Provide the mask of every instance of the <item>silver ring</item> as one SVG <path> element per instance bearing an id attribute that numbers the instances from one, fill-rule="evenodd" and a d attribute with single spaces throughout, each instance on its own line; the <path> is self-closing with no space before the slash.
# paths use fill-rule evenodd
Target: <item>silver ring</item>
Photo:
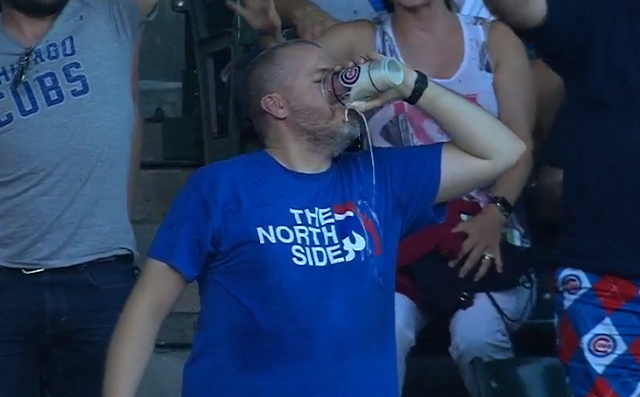
<path id="1" fill-rule="evenodd" d="M 493 254 L 487 253 L 485 253 L 480 257 L 484 260 L 493 261 L 495 260 L 495 256 Z"/>

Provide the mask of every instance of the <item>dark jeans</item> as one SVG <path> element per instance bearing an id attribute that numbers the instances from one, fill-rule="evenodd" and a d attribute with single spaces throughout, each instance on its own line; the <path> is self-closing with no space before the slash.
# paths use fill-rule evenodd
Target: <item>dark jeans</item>
<path id="1" fill-rule="evenodd" d="M 0 268 L 0 397 L 38 397 L 43 390 L 51 397 L 100 397 L 107 348 L 111 334 L 124 304 L 136 280 L 137 271 L 130 256 L 120 256 L 65 268 L 47 270 L 33 274 L 25 274 L 19 269 Z"/>

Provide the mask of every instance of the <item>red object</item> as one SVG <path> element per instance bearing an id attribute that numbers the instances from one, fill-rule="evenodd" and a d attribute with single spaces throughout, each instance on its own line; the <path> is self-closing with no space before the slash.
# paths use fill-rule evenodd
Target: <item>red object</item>
<path id="1" fill-rule="evenodd" d="M 447 215 L 443 223 L 434 225 L 419 231 L 407 237 L 400 242 L 397 261 L 396 284 L 396 292 L 405 295 L 414 301 L 419 300 L 419 292 L 406 273 L 403 268 L 411 265 L 424 256 L 436 250 L 442 255 L 451 259 L 457 258 L 461 249 L 464 238 L 464 233 L 453 233 L 452 231 L 461 221 L 461 214 L 473 216 L 481 212 L 482 208 L 479 203 L 459 198 L 449 202 L 447 206 Z"/>

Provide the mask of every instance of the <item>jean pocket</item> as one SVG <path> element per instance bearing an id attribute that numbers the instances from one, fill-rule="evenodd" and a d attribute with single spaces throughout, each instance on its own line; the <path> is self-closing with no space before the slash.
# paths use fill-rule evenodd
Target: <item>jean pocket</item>
<path id="1" fill-rule="evenodd" d="M 138 268 L 133 261 L 127 256 L 115 258 L 113 261 L 102 262 L 98 262 L 85 265 L 84 272 L 89 282 L 95 287 L 102 289 L 132 288 L 136 282 L 139 272 Z"/>

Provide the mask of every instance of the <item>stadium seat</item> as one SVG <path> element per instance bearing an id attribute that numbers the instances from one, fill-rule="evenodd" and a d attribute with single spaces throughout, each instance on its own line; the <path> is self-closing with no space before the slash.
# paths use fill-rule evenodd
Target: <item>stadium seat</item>
<path id="1" fill-rule="evenodd" d="M 472 363 L 475 373 L 479 397 L 571 397 L 566 376 L 562 364 L 556 358 L 540 357 L 517 357 L 511 359 L 488 361 L 476 360 Z"/>

